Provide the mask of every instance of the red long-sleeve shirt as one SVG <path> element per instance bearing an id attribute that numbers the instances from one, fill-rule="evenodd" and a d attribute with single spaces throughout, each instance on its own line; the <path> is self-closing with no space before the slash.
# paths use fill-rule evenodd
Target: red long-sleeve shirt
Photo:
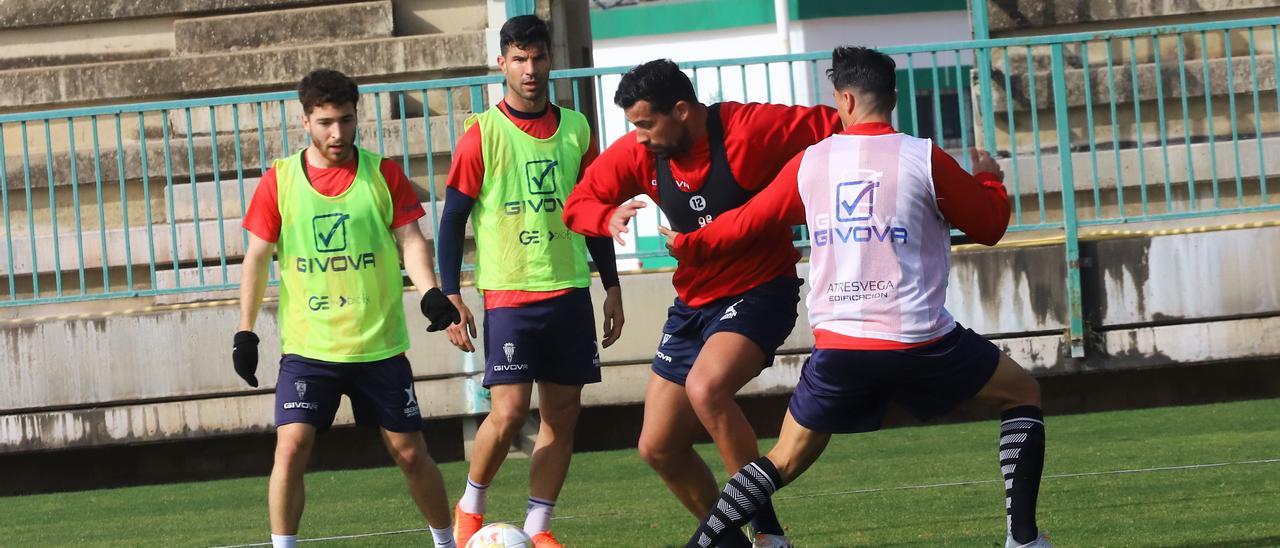
<path id="1" fill-rule="evenodd" d="M 835 110 L 825 106 L 805 107 L 768 104 L 723 102 L 720 106 L 726 153 L 731 172 L 742 187 L 753 193 L 765 188 L 788 159 L 813 144 L 839 131 L 841 124 Z M 618 205 L 640 194 L 645 194 L 658 201 L 656 157 L 639 143 L 632 132 L 615 141 L 590 166 L 566 203 L 564 219 L 570 229 L 588 236 L 609 236 L 608 222 Z M 783 226 L 758 237 L 749 251 L 721 256 L 700 265 L 679 264 L 672 279 L 679 297 L 690 306 L 699 307 L 718 299 L 739 294 L 781 275 L 795 275 L 795 264 L 800 257 L 792 245 L 790 228 Z M 710 148 L 707 139 L 703 137 L 689 151 L 670 159 L 672 174 L 680 190 L 697 191 L 705 183 L 710 167 Z"/>

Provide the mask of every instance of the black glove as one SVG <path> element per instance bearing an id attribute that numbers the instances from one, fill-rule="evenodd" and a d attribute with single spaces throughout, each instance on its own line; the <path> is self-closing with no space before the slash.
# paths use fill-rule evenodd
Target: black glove
<path id="1" fill-rule="evenodd" d="M 429 320 L 428 332 L 434 332 L 444 330 L 450 325 L 461 322 L 461 318 L 457 309 L 449 299 L 437 288 L 431 288 L 423 297 L 420 303 L 421 311 Z"/>
<path id="2" fill-rule="evenodd" d="M 234 336 L 234 343 L 232 355 L 235 371 L 250 387 L 257 387 L 259 383 L 255 376 L 258 364 L 258 347 L 259 339 L 256 334 L 250 331 L 239 331 Z"/>

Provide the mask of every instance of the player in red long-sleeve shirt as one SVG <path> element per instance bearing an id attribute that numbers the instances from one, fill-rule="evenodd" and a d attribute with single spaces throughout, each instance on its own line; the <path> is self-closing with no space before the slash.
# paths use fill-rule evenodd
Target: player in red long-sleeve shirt
<path id="1" fill-rule="evenodd" d="M 774 492 L 793 481 L 818 459 L 833 433 L 855 433 L 878 430 L 888 402 L 897 402 L 921 420 L 942 414 L 969 400 L 1001 410 L 999 460 L 1005 483 L 1007 519 L 1006 548 L 1052 548 L 1036 526 L 1035 511 L 1046 443 L 1038 382 L 995 345 L 957 323 L 945 308 L 952 225 L 982 244 L 993 245 L 1004 235 L 1009 219 L 1009 205 L 998 164 L 987 154 L 973 151 L 975 176 L 969 175 L 931 141 L 897 133 L 888 123 L 896 101 L 895 61 L 881 52 L 862 47 L 844 47 L 835 49 L 829 73 L 845 131 L 808 148 L 789 162 L 773 183 L 744 206 L 721 216 L 715 223 L 691 234 L 662 231 L 680 262 L 694 262 L 749 246 L 755 235 L 804 222 L 812 233 L 807 310 L 816 343 L 789 403 L 777 445 L 765 457 L 753 461 L 733 475 L 716 504 L 685 546 L 689 548 L 724 546 L 759 507 L 767 507 Z"/>
<path id="2" fill-rule="evenodd" d="M 691 449 L 699 421 L 711 434 L 730 472 L 759 456 L 756 435 L 733 398 L 737 391 L 772 363 L 774 353 L 794 327 L 800 286 L 795 267 L 798 258 L 788 226 L 762 232 L 750 251 L 721 257 L 700 266 L 679 265 L 672 279 L 679 296 L 670 310 L 654 360 L 645 401 L 645 417 L 638 450 L 682 503 L 696 516 L 703 517 L 715 502 L 716 481 L 704 461 Z M 619 236 L 643 202 L 622 203 L 642 193 L 651 197 L 678 231 L 692 231 L 741 204 L 765 186 L 792 155 L 839 130 L 839 120 L 832 108 L 732 103 L 701 105 L 688 77 L 670 60 L 657 60 L 638 66 L 623 76 L 615 100 L 637 129 L 614 143 L 597 158 L 565 204 L 566 226 L 588 236 Z M 789 546 L 775 516 L 766 510 L 753 523 L 757 546 Z"/>

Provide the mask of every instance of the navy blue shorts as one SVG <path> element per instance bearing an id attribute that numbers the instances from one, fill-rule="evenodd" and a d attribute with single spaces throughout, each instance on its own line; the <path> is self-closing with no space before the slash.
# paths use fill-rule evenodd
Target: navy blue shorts
<path id="1" fill-rule="evenodd" d="M 275 422 L 277 427 L 291 423 L 307 423 L 321 430 L 328 429 L 332 425 L 342 395 L 346 394 L 350 400 L 357 424 L 381 427 L 392 432 L 414 432 L 422 430 L 422 421 L 413 382 L 412 370 L 406 357 L 402 355 L 372 362 L 350 363 L 336 363 L 306 358 L 295 354 L 287 354 L 282 357 L 275 392 Z"/>
<path id="2" fill-rule="evenodd" d="M 830 433 L 868 432 L 880 429 L 888 402 L 896 402 L 918 419 L 926 420 L 947 412 L 975 396 L 994 374 L 1000 355 L 998 347 L 976 333 L 957 324 L 956 328 L 933 344 L 905 350 L 832 350 L 816 349 L 804 365 L 799 382 L 789 402 L 789 410 L 798 423 L 811 430 Z"/>
<path id="3" fill-rule="evenodd" d="M 678 297 L 668 311 L 668 319 L 664 325 L 662 337 L 652 363 L 654 373 L 676 384 L 684 385 L 691 369 L 704 344 L 714 333 L 729 332 L 741 334 L 759 346 L 765 355 L 764 368 L 772 365 L 775 351 L 782 344 L 795 326 L 801 279 L 783 275 L 738 295 L 717 300 L 698 308 L 690 307 Z"/>
<path id="4" fill-rule="evenodd" d="M 600 366 L 590 291 L 584 287 L 567 294 L 521 307 L 508 307 L 486 310 L 483 328 L 486 366 L 483 384 L 486 388 L 495 385 L 546 381 L 558 384 L 578 386 L 601 382 Z"/>

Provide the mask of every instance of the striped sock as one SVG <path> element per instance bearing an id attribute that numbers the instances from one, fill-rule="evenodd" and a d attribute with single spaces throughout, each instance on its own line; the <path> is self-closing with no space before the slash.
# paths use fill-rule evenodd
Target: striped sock
<path id="1" fill-rule="evenodd" d="M 541 532 L 549 530 L 550 522 L 555 505 L 555 501 L 532 497 L 528 497 L 526 518 L 523 529 L 527 535 L 531 537 Z"/>
<path id="2" fill-rule="evenodd" d="M 1045 435 L 1043 418 L 1041 409 L 1034 406 L 1021 406 L 1003 412 L 1001 418 L 1000 463 L 1006 489 L 1007 532 L 1017 543 L 1029 543 L 1039 535 L 1035 517 L 1039 486 L 1043 469 L 1045 446 Z"/>
<path id="3" fill-rule="evenodd" d="M 763 507 L 770 504 L 770 497 L 781 485 L 781 480 L 775 466 L 767 457 L 762 457 L 741 468 L 727 483 L 718 500 L 716 506 L 701 524 L 689 541 L 685 548 L 708 548 L 714 546 L 751 546 L 751 542 L 741 532 L 740 528 L 751 520 L 754 515 Z"/>

